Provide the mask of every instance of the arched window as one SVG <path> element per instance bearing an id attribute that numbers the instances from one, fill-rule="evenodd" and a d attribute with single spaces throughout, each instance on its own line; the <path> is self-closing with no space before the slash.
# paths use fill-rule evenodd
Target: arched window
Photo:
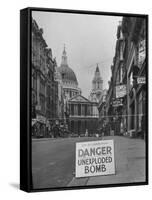
<path id="1" fill-rule="evenodd" d="M 100 84 L 101 83 L 97 82 L 98 86 L 98 90 L 100 88 Z"/>

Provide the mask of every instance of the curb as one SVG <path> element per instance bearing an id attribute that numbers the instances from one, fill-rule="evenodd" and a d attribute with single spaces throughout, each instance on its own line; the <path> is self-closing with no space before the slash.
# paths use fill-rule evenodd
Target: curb
<path id="1" fill-rule="evenodd" d="M 77 178 L 73 177 L 73 179 L 69 182 L 67 186 L 69 187 L 78 186 L 83 186 L 87 185 L 88 180 L 89 182 L 89 177 L 83 178 L 85 177 L 81 178 Z"/>

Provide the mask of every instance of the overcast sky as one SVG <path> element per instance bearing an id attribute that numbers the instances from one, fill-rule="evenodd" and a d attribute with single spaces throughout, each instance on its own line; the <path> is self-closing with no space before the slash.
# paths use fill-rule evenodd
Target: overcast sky
<path id="1" fill-rule="evenodd" d="M 69 67 L 73 69 L 77 77 L 78 83 L 82 91 L 82 95 L 88 98 L 90 92 L 92 87 L 92 81 L 96 67 L 97 62 L 98 63 L 101 75 L 103 79 L 103 88 L 106 89 L 108 88 L 108 82 L 111 76 L 111 70 L 110 70 L 115 51 L 117 27 L 122 18 L 121 17 L 111 16 L 78 14 L 60 13 L 32 11 L 32 16 L 38 24 L 39 28 L 43 28 L 44 33 L 43 35 L 49 48 L 51 48 L 53 53 L 53 57 L 56 57 L 57 63 L 59 67 L 61 63 L 61 58 L 64 44 L 66 45 L 66 49 L 68 58 L 68 63 Z"/>

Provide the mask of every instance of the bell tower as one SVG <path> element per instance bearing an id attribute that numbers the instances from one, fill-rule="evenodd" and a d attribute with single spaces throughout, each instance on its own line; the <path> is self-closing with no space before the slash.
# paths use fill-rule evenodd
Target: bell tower
<path id="1" fill-rule="evenodd" d="M 97 63 L 96 69 L 94 75 L 94 77 L 92 81 L 92 90 L 90 94 L 90 98 L 88 98 L 92 101 L 99 102 L 100 99 L 102 95 L 103 89 L 103 81 L 101 77 L 99 67 Z"/>
<path id="2" fill-rule="evenodd" d="M 103 88 L 103 81 L 101 77 L 98 65 L 98 63 L 95 71 L 94 77 L 92 81 L 92 89 L 95 90 L 102 90 Z"/>

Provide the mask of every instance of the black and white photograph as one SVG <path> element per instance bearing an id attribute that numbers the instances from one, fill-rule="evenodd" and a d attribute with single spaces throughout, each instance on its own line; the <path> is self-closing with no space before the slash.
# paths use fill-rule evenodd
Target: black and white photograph
<path id="1" fill-rule="evenodd" d="M 143 15 L 122 15 L 103 13 L 83 13 L 42 10 L 31 10 L 31 56 L 31 87 L 30 91 L 31 95 L 31 168 L 32 186 L 33 190 L 43 189 L 97 187 L 126 184 L 147 184 L 147 145 L 148 129 L 147 125 L 148 115 L 147 107 L 148 103 L 147 95 L 148 91 L 147 80 L 148 69 L 147 58 L 147 17 Z"/>

